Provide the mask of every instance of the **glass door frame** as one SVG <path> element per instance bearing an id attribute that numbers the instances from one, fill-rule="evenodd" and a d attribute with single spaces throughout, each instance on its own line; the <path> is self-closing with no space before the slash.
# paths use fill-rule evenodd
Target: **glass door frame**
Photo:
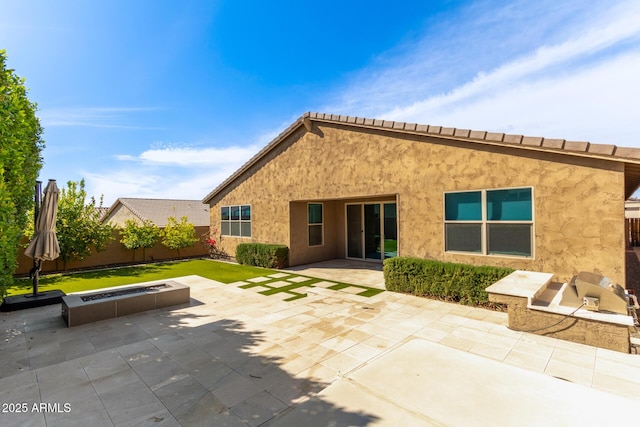
<path id="1" fill-rule="evenodd" d="M 372 200 L 373 201 L 349 202 L 345 203 L 345 258 L 347 259 L 378 263 L 382 263 L 385 258 L 384 244 L 385 238 L 384 232 L 385 226 L 385 214 L 384 206 L 387 204 L 396 204 L 396 240 L 397 242 L 399 224 L 397 220 L 397 200 L 378 201 Z M 379 216 L 380 238 L 380 258 L 367 258 L 365 243 L 365 205 L 378 205 L 380 214 Z M 360 205 L 360 224 L 361 228 L 360 233 L 360 253 L 362 253 L 362 257 L 352 257 L 348 256 L 349 252 L 349 229 L 348 206 L 352 206 L 355 205 Z"/>

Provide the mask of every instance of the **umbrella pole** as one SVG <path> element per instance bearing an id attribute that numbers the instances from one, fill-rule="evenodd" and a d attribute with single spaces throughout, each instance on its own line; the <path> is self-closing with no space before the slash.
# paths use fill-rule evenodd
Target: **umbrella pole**
<path id="1" fill-rule="evenodd" d="M 33 285 L 33 296 L 37 296 L 38 295 L 39 275 L 40 265 L 40 261 L 37 266 L 34 274 Z"/>
<path id="2" fill-rule="evenodd" d="M 35 204 L 34 211 L 34 231 L 36 228 L 37 220 L 41 205 L 42 185 L 42 181 L 36 181 L 35 187 L 34 204 Z M 39 275 L 40 265 L 41 261 L 34 258 L 33 265 L 34 270 L 33 285 L 33 296 L 37 296 L 38 294 Z"/>

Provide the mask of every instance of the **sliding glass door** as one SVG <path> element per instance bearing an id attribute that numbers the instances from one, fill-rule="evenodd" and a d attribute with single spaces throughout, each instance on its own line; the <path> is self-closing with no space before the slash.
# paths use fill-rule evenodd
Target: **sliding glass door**
<path id="1" fill-rule="evenodd" d="M 347 205 L 347 257 L 350 258 L 363 259 L 362 231 L 362 205 L 358 204 L 353 205 Z"/>
<path id="2" fill-rule="evenodd" d="M 381 241 L 380 209 L 380 204 L 364 204 L 364 247 L 365 259 L 376 260 L 382 260 Z"/>
<path id="3" fill-rule="evenodd" d="M 386 258 L 397 256 L 397 212 L 396 203 L 379 203 L 372 203 L 346 204 L 347 230 L 347 258 L 380 261 Z"/>
<path id="4" fill-rule="evenodd" d="M 398 254 L 398 238 L 397 209 L 396 203 L 384 203 L 383 206 L 384 215 L 382 219 L 383 223 L 383 248 L 384 258 L 396 257 Z"/>

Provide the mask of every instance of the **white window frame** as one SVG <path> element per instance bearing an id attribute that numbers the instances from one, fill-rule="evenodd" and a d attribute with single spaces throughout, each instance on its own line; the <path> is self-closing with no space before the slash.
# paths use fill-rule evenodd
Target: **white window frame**
<path id="1" fill-rule="evenodd" d="M 226 205 L 220 206 L 220 230 L 221 236 L 230 237 L 250 239 L 253 233 L 252 226 L 253 213 L 253 209 L 251 204 L 236 204 L 232 205 Z M 248 220 L 242 220 L 242 206 L 249 206 L 250 211 L 250 215 Z M 231 220 L 231 209 L 237 207 L 239 210 L 239 220 Z M 250 236 L 242 236 L 242 224 L 249 224 Z M 228 207 L 229 211 L 229 220 L 222 220 L 222 215 L 221 210 Z M 238 223 L 239 227 L 239 235 L 232 234 L 232 230 L 231 223 Z M 222 229 L 223 223 L 228 223 L 229 227 L 229 234 L 223 234 Z"/>
<path id="2" fill-rule="evenodd" d="M 307 202 L 307 241 L 308 247 L 317 247 L 324 246 L 324 203 L 320 202 Z M 310 223 L 309 212 L 309 205 L 320 205 L 322 210 L 321 215 L 321 222 L 312 224 Z M 321 244 L 311 244 L 309 236 L 310 227 L 318 227 L 318 225 L 321 229 Z"/>
<path id="3" fill-rule="evenodd" d="M 443 248 L 444 252 L 449 253 L 479 256 L 526 259 L 535 259 L 535 207 L 534 186 L 517 186 L 515 187 L 489 188 L 468 190 L 452 191 L 447 191 L 443 192 L 442 206 L 443 222 Z M 530 189 L 531 193 L 531 221 L 521 220 L 487 220 L 487 192 L 505 190 L 515 190 L 518 189 Z M 524 256 L 505 254 L 489 253 L 488 244 L 490 224 L 513 224 L 530 225 L 531 256 Z M 446 220 L 446 194 L 476 193 L 481 192 L 481 220 Z M 475 252 L 456 250 L 447 250 L 446 224 L 480 224 L 481 228 L 481 252 Z"/>

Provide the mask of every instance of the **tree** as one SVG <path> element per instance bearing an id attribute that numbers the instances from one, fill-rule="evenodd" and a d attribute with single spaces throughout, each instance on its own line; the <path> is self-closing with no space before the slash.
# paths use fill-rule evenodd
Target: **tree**
<path id="1" fill-rule="evenodd" d="M 199 240 L 196 237 L 194 225 L 188 221 L 188 217 L 182 216 L 179 224 L 175 217 L 168 217 L 167 224 L 162 234 L 162 244 L 170 249 L 176 249 L 179 257 L 180 257 L 179 249 L 182 248 L 191 246 Z"/>
<path id="2" fill-rule="evenodd" d="M 133 220 L 125 220 L 125 226 L 120 231 L 121 238 L 120 242 L 128 249 L 133 251 L 133 259 L 135 262 L 135 250 L 139 248 L 143 248 L 143 262 L 145 259 L 145 249 L 150 248 L 156 245 L 160 232 L 157 226 L 152 221 L 146 220 L 141 224 Z"/>
<path id="3" fill-rule="evenodd" d="M 61 252 L 60 257 L 66 265 L 69 260 L 76 259 L 83 260 L 94 249 L 99 252 L 105 250 L 108 242 L 113 239 L 112 233 L 114 228 L 110 225 L 102 223 L 100 209 L 103 203 L 101 198 L 97 208 L 95 199 L 91 198 L 90 202 L 86 204 L 86 195 L 84 178 L 79 182 L 69 181 L 66 188 L 62 189 L 60 193 L 56 230 Z"/>
<path id="4" fill-rule="evenodd" d="M 6 68 L 6 50 L 0 50 L 0 292 L 4 294 L 6 287 L 12 286 L 14 273 L 17 266 L 17 255 L 24 228 L 28 221 L 27 212 L 33 205 L 34 189 L 37 177 L 42 165 L 41 153 L 44 147 L 44 142 L 41 137 L 42 128 L 36 115 L 37 105 L 27 98 L 27 90 L 24 86 L 24 79 L 15 75 L 14 70 Z"/>

